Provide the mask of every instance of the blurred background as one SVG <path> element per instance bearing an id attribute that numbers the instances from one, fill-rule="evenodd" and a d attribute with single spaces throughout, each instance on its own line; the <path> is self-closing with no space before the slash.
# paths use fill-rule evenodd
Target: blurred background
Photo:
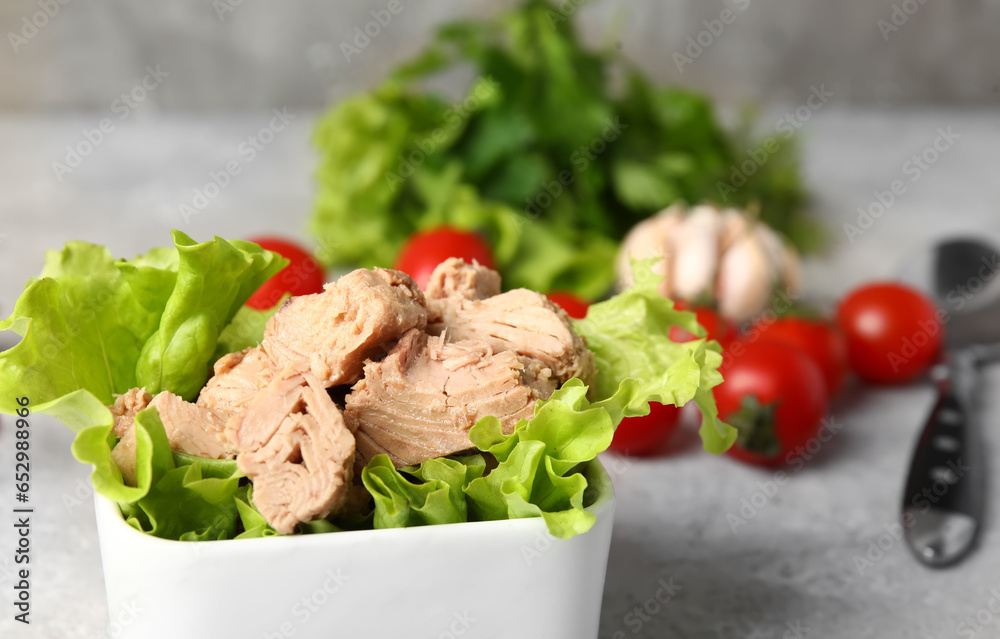
<path id="1" fill-rule="evenodd" d="M 0 57 L 0 130 L 6 151 L 1 158 L 4 215 L 14 231 L 64 206 L 76 211 L 53 246 L 73 237 L 106 242 L 127 253 L 151 245 L 142 232 L 125 237 L 126 230 L 183 228 L 192 233 L 231 233 L 234 216 L 248 233 L 269 230 L 269 219 L 280 214 L 284 227 L 301 236 L 314 203 L 316 158 L 309 142 L 315 118 L 338 100 L 378 85 L 388 72 L 426 48 L 439 24 L 455 19 L 489 17 L 518 2 L 400 2 L 401 11 L 371 39 L 357 37 L 383 5 L 373 1 L 265 3 L 254 0 L 151 2 L 56 0 L 11 0 L 0 5 L 0 23 L 9 43 Z M 588 46 L 621 50 L 656 85 L 675 84 L 705 92 L 727 123 L 747 104 L 757 109 L 756 127 L 763 134 L 774 133 L 781 115 L 791 113 L 820 89 L 831 96 L 797 125 L 812 214 L 830 231 L 826 246 L 837 271 L 805 267 L 812 289 L 836 294 L 877 272 L 946 228 L 961 232 L 1000 232 L 999 196 L 991 161 L 1000 138 L 992 117 L 1000 100 L 999 41 L 993 36 L 1000 17 L 1000 1 L 986 0 L 953 3 L 889 0 L 830 3 L 771 0 L 681 1 L 597 1 L 558 4 Z M 907 242 L 851 241 L 844 229 L 913 155 L 934 140 L 938 127 L 949 125 L 968 132 L 865 237 L 907 238 Z M 295 115 L 290 128 L 212 203 L 208 215 L 184 219 L 176 211 L 213 169 L 235 155 L 240 140 L 260 126 L 254 116 L 279 106 Z M 78 169 L 60 173 L 53 163 L 66 161 L 67 148 L 107 116 L 116 128 Z M 462 95 L 473 75 L 460 69 L 444 75 L 436 85 L 448 96 Z M 6 278 L 2 283 L 7 300 L 21 284 Z M 123 242 L 104 236 L 112 219 Z"/>
<path id="2" fill-rule="evenodd" d="M 7 317 L 26 280 L 41 271 L 44 252 L 77 238 L 108 246 L 116 256 L 129 256 L 167 243 L 170 229 L 180 229 L 197 239 L 281 235 L 308 246 L 352 247 L 354 231 L 309 233 L 309 219 L 338 191 L 316 176 L 330 161 L 333 135 L 316 133 L 322 114 L 373 88 L 432 43 L 437 26 L 456 19 L 487 19 L 522 4 L 515 0 L 319 0 L 269 3 L 258 0 L 4 0 L 0 10 L 0 200 L 0 317 Z M 756 141 L 797 133 L 792 181 L 780 183 L 820 235 L 802 243 L 802 291 L 825 311 L 862 282 L 896 278 L 937 240 L 958 236 L 1000 241 L 1000 0 L 843 0 L 839 2 L 780 0 L 570 0 L 558 5 L 554 20 L 570 19 L 589 48 L 620 51 L 657 87 L 674 85 L 700 93 L 730 131 L 750 112 Z M 935 400 L 931 383 L 924 377 L 892 388 L 849 383 L 830 410 L 847 427 L 815 460 L 736 529 L 730 522 L 773 474 L 701 453 L 692 431 L 668 446 L 670 454 L 654 460 L 618 458 L 610 465 L 619 500 L 600 637 L 998 637 L 1000 534 L 990 510 L 980 550 L 958 569 L 934 573 L 916 563 L 895 536 L 869 568 L 862 563 L 898 519 L 901 488 L 913 443 Z M 66 505 L 65 495 L 86 484 L 87 470 L 69 457 L 71 432 L 39 434 L 38 496 L 54 506 L 39 527 L 38 625 L 13 636 L 77 639 L 98 636 L 107 620 L 96 535 L 89 506 Z M 681 595 L 660 615 L 634 628 L 629 613 L 669 577 L 682 585 Z M 461 65 L 428 84 L 452 101 L 462 98 L 476 74 Z M 734 138 L 718 177 L 728 181 L 759 148 L 751 138 Z M 353 148 L 366 146 L 363 117 L 354 132 Z M 245 144 L 272 129 L 252 158 Z M 989 418 L 986 442 L 997 445 L 997 419 Z M 360 207 L 345 213 L 360 225 L 369 215 Z M 998 371 L 990 370 L 987 388 L 1000 388 Z M 987 411 L 1000 409 L 995 393 L 987 393 Z M 409 233 L 387 226 L 397 244 Z M 372 28 L 393 2 L 399 10 Z M 378 250 L 378 231 L 363 241 Z M 350 183 L 350 161 L 338 168 Z"/>
<path id="3" fill-rule="evenodd" d="M 425 2 L 403 0 L 404 10 L 363 54 L 346 61 L 339 44 L 354 38 L 354 28 L 372 19 L 368 12 L 387 3 L 357 0 L 268 3 L 259 0 L 181 1 L 176 2 L 53 0 L 59 11 L 27 41 L 1 58 L 0 108 L 29 112 L 98 111 L 144 74 L 144 66 L 160 64 L 172 80 L 151 96 L 144 110 L 171 113 L 265 109 L 276 105 L 315 110 L 324 107 L 332 96 L 371 87 L 391 68 L 427 46 L 436 24 L 462 17 L 484 17 L 516 4 L 510 0 Z M 1000 105 L 1000 84 L 995 63 L 1000 51 L 995 35 L 1000 16 L 1000 1 L 988 0 L 936 3 L 924 0 L 824 1 L 750 0 L 735 2 L 680 0 L 599 1 L 567 3 L 587 42 L 597 45 L 613 40 L 658 83 L 677 82 L 705 90 L 717 98 L 732 102 L 799 100 L 802 89 L 823 81 L 844 104 L 908 107 L 919 105 L 982 107 Z M 700 57 L 681 72 L 670 61 L 671 52 L 684 50 L 690 37 L 727 7 L 746 9 Z M 0 8 L 2 32 L 19 34 L 41 5 L 37 0 L 7 0 Z"/>

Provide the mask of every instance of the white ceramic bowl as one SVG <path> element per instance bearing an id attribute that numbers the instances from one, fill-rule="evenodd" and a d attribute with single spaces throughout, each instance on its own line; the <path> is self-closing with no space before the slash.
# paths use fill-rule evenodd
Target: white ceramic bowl
<path id="1" fill-rule="evenodd" d="M 242 540 L 187 542 L 164 540 L 141 533 L 125 523 L 116 504 L 97 496 L 96 509 L 113 636 L 125 639 L 315 639 L 345 638 L 486 639 L 596 639 L 613 521 L 614 499 L 611 481 L 596 459 L 586 471 L 597 496 L 589 509 L 598 518 L 590 532 L 565 541 L 550 537 L 541 518 Z"/>

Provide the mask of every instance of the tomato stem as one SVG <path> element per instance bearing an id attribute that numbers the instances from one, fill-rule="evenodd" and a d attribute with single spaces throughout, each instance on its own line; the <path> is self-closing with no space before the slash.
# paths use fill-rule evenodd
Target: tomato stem
<path id="1" fill-rule="evenodd" d="M 753 395 L 748 395 L 741 401 L 740 410 L 730 416 L 729 423 L 737 429 L 738 435 L 736 445 L 745 450 L 766 457 L 772 457 L 778 455 L 781 449 L 775 430 L 775 410 L 778 402 L 763 404 Z"/>

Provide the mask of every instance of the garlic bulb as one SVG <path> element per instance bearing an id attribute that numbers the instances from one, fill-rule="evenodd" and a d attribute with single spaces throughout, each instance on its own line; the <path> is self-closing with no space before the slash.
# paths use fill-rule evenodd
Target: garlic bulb
<path id="1" fill-rule="evenodd" d="M 764 311 L 777 288 L 786 288 L 790 294 L 796 293 L 801 283 L 799 258 L 795 250 L 766 225 L 751 218 L 746 212 L 734 209 L 720 210 L 704 204 L 687 211 L 683 206 L 675 205 L 635 226 L 623 242 L 618 263 L 620 290 L 632 285 L 629 257 L 640 259 L 659 256 L 665 258 L 654 266 L 654 272 L 665 277 L 659 291 L 665 296 L 697 303 L 715 302 L 723 316 L 740 323 Z"/>

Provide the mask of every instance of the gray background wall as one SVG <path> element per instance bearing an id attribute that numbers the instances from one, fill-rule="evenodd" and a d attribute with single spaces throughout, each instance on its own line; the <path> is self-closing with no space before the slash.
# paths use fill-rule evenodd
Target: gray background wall
<path id="1" fill-rule="evenodd" d="M 402 0 L 403 9 L 360 54 L 346 62 L 338 44 L 371 19 L 370 10 L 384 8 L 389 0 L 297 0 L 285 3 L 256 0 L 4 0 L 0 5 L 0 31 L 8 42 L 0 44 L 0 109 L 46 111 L 76 109 L 107 110 L 112 100 L 142 79 L 146 65 L 158 65 L 171 76 L 150 95 L 148 111 L 251 109 L 281 105 L 303 109 L 321 107 L 333 97 L 374 84 L 388 68 L 418 51 L 429 39 L 435 25 L 452 17 L 489 15 L 516 1 Z M 724 101 L 800 102 L 810 86 L 823 83 L 847 103 L 886 105 L 933 104 L 1000 105 L 1000 0 L 598 0 L 578 10 L 579 23 L 587 40 L 595 44 L 620 38 L 624 51 L 660 82 L 677 82 L 703 88 Z M 682 73 L 671 58 L 726 8 L 744 9 Z M 904 8 L 912 12 L 902 26 L 884 37 L 878 20 L 890 21 L 896 5 L 899 20 Z M 44 25 L 25 42 L 11 43 L 33 17 Z M 44 4 L 59 9 L 51 19 L 40 13 Z"/>

